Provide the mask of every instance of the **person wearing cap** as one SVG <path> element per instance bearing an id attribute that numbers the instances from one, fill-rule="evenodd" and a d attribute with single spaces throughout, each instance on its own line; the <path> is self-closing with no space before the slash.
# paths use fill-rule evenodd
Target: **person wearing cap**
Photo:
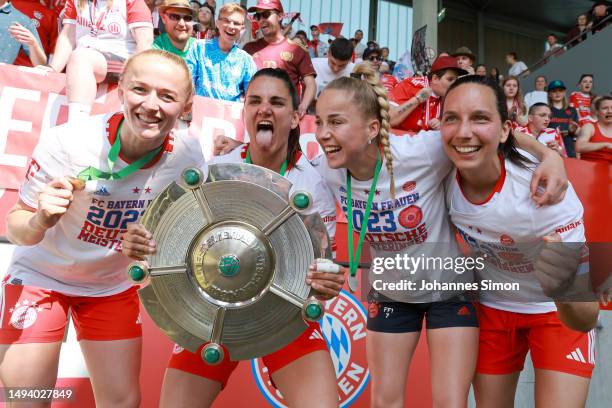
<path id="1" fill-rule="evenodd" d="M 579 118 L 576 109 L 570 106 L 566 94 L 566 87 L 561 80 L 553 80 L 548 85 L 548 97 L 552 115 L 549 127 L 558 129 L 562 136 L 568 157 L 576 157 L 575 148 L 575 136 L 579 126 L 578 125 Z"/>
<path id="2" fill-rule="evenodd" d="M 328 47 L 327 43 L 319 39 L 320 33 L 319 26 L 315 25 L 310 26 L 312 40 L 308 44 L 308 48 L 310 57 L 313 58 L 323 57 L 327 56 L 328 52 Z"/>
<path id="3" fill-rule="evenodd" d="M 458 48 L 452 56 L 458 59 L 458 65 L 470 74 L 475 74 L 474 67 L 473 68 L 476 58 L 476 57 L 468 47 L 463 46 Z"/>
<path id="4" fill-rule="evenodd" d="M 133 54 L 151 47 L 153 40 L 153 29 L 151 12 L 143 0 L 124 0 L 87 2 L 87 0 L 67 0 L 64 10 L 63 28 L 58 37 L 52 59 L 44 69 L 53 72 L 61 72 L 66 68 L 67 95 L 69 111 L 69 120 L 84 116 L 89 116 L 97 91 L 97 84 L 106 81 L 117 82 L 126 60 Z"/>
<path id="5" fill-rule="evenodd" d="M 245 51 L 239 48 L 236 44 L 241 34 L 246 17 L 246 11 L 237 3 L 226 3 L 219 11 L 219 16 L 216 22 L 219 36 L 211 39 L 196 41 L 185 57 L 186 62 L 192 73 L 196 95 L 230 101 L 239 101 L 244 95 L 251 79 L 257 69 L 252 57 Z"/>
<path id="6" fill-rule="evenodd" d="M 192 36 L 193 32 L 194 11 L 191 6 L 188 0 L 164 0 L 158 9 L 166 31 L 155 39 L 152 48 L 160 49 L 174 54 L 184 59 L 195 40 Z"/>
<path id="7" fill-rule="evenodd" d="M 459 66 L 455 57 L 447 56 L 441 56 L 435 60 L 428 75 L 423 77 L 418 76 L 405 79 L 396 86 L 389 95 L 391 105 L 390 114 L 391 127 L 407 131 L 417 132 L 421 130 L 439 130 L 441 113 L 441 102 L 450 86 L 458 77 L 467 73 L 464 69 Z"/>
<path id="8" fill-rule="evenodd" d="M 299 117 L 303 117 L 316 94 L 316 72 L 312 64 L 309 54 L 298 44 L 282 35 L 281 20 L 284 12 L 281 0 L 259 0 L 255 6 L 247 10 L 254 13 L 254 18 L 259 24 L 263 37 L 244 46 L 244 50 L 253 57 L 258 69 L 267 68 L 280 68 L 288 73 L 295 88 L 300 90 L 300 84 L 304 85 L 301 95 L 301 99 L 298 109 Z"/>

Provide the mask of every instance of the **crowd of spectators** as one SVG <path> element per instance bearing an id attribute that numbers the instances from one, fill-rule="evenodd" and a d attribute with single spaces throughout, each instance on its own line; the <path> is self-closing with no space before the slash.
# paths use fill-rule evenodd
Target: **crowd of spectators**
<path id="1" fill-rule="evenodd" d="M 312 23 L 308 30 L 293 30 L 292 24 L 300 18 L 299 13 L 290 13 L 292 20 L 284 24 L 285 11 L 280 0 L 265 0 L 246 10 L 236 3 L 227 4 L 217 10 L 215 0 L 70 0 L 12 1 L 0 0 L 0 39 L 5 44 L 0 52 L 0 62 L 39 67 L 49 71 L 66 72 L 70 117 L 89 113 L 96 93 L 96 84 L 106 81 L 116 81 L 126 59 L 139 50 L 151 47 L 165 50 L 184 58 L 192 73 L 196 95 L 232 101 L 240 101 L 253 74 L 260 68 L 277 67 L 286 70 L 300 94 L 299 114 L 313 113 L 317 96 L 334 79 L 350 75 L 355 65 L 364 62 L 373 65 L 390 97 L 392 126 L 407 131 L 439 128 L 440 104 L 447 89 L 458 76 L 472 74 L 491 77 L 502 86 L 513 128 L 538 137 L 541 133 L 551 147 L 573 158 L 582 151 L 593 152 L 593 143 L 575 141 L 579 137 L 610 135 L 610 128 L 596 123 L 601 110 L 606 118 L 609 100 L 599 102 L 593 93 L 593 75 L 585 74 L 580 77 L 577 91 L 567 97 L 565 83 L 556 79 L 549 83 L 543 75 L 535 79 L 535 90 L 523 96 L 518 78 L 529 74 L 529 69 L 514 51 L 506 55 L 508 74 L 503 76 L 498 68 L 477 64 L 477 56 L 467 47 L 461 46 L 452 53 L 440 53 L 428 72 L 405 78 L 393 74 L 396 62 L 389 58 L 389 47 L 382 47 L 374 40 L 365 41 L 363 29 L 356 30 L 352 38 L 330 35 L 328 40 L 323 39 L 321 26 Z M 547 38 L 548 48 L 543 57 L 545 61 L 563 50 L 579 43 L 608 24 L 610 9 L 605 2 L 596 2 L 590 12 L 579 15 L 564 45 L 553 32 Z M 596 144 L 600 149 L 609 150 L 609 146 Z M 551 142 L 551 132 L 557 132 Z"/>

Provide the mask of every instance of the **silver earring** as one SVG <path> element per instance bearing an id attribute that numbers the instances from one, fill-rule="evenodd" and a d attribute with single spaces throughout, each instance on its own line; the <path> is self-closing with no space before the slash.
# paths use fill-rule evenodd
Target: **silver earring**
<path id="1" fill-rule="evenodd" d="M 368 141 L 368 145 L 371 145 L 372 143 L 372 139 L 369 139 Z"/>

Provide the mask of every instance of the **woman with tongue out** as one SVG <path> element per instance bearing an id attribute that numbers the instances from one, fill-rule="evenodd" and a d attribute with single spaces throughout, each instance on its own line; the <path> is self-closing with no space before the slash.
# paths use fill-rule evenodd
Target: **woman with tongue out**
<path id="1" fill-rule="evenodd" d="M 471 270 L 458 263 L 449 269 L 434 264 L 415 271 L 405 262 L 389 262 L 400 258 L 421 261 L 455 258 L 460 255 L 450 226 L 444 193 L 444 181 L 451 171 L 452 163 L 445 154 L 439 131 L 422 131 L 413 136 L 396 136 L 389 133 L 389 106 L 385 89 L 380 84 L 373 69 L 363 64 L 356 67 L 351 77 L 339 78 L 330 83 L 321 94 L 317 103 L 316 136 L 326 155 L 317 158 L 315 167 L 326 181 L 347 216 L 350 272 L 353 278 L 357 270 L 363 243 L 368 242 L 373 261 L 367 335 L 367 357 L 372 376 L 371 402 L 373 407 L 403 407 L 408 368 L 419 339 L 424 317 L 427 325 L 427 340 L 430 352 L 434 406 L 465 406 L 475 367 L 478 342 L 478 323 L 474 307 L 462 290 L 448 291 L 429 291 L 420 289 L 423 282 L 454 283 L 446 286 L 464 287 L 472 281 Z M 548 163 L 540 167 L 531 183 L 534 193 L 540 179 L 546 180 L 550 191 L 533 199 L 542 205 L 562 194 L 565 175 L 561 158 L 556 153 L 525 135 L 520 141 L 528 149 Z M 359 235 L 353 255 L 353 232 Z M 477 148 L 462 148 L 463 153 L 472 154 Z"/>
<path id="2" fill-rule="evenodd" d="M 227 155 L 214 157 L 212 163 L 251 163 L 275 171 L 292 182 L 291 195 L 293 191 L 302 190 L 309 192 L 313 198 L 312 212 L 318 212 L 325 221 L 330 237 L 335 236 L 335 203 L 323 180 L 301 152 L 299 146 L 299 117 L 297 111 L 299 100 L 288 76 L 284 70 L 267 68 L 259 71 L 254 75 L 246 93 L 243 114 L 246 129 L 250 136 L 251 142 L 235 149 Z M 300 337 L 286 347 L 262 358 L 275 385 L 281 391 L 287 405 L 293 407 L 337 407 L 339 398 L 334 367 L 325 341 L 318 325 L 313 323 Z M 172 355 L 165 376 L 160 405 L 164 407 L 185 406 L 210 406 L 225 385 L 238 363 L 225 358 L 219 365 L 213 366 L 204 363 L 199 352 L 194 353 L 181 349 Z M 319 294 L 319 299 L 326 300 L 339 294 L 344 282 L 344 273 L 333 273 L 317 272 L 315 263 L 308 273 L 307 281 Z M 125 238 L 131 248 L 136 248 L 129 254 L 137 258 L 156 249 L 147 232 L 135 228 Z M 139 241 L 141 245 L 132 246 L 134 241 Z"/>

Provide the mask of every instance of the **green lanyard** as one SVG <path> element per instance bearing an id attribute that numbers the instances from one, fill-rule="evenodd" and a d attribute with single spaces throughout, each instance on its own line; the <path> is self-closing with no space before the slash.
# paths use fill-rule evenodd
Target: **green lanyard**
<path id="1" fill-rule="evenodd" d="M 349 266 L 351 276 L 355 277 L 357 271 L 363 243 L 364 240 L 368 222 L 375 193 L 377 181 L 382 165 L 381 155 L 379 150 L 377 157 L 377 160 L 371 187 L 369 192 L 368 199 L 364 216 L 359 234 L 356 253 L 354 255 L 353 242 L 353 217 L 352 204 L 351 181 L 351 175 L 347 168 L 347 182 L 348 232 Z"/>
<path id="2" fill-rule="evenodd" d="M 163 145 L 148 153 L 136 161 L 130 164 L 126 167 L 114 173 L 112 171 L 119 155 L 121 148 L 121 142 L 120 137 L 123 121 L 122 119 L 118 129 L 116 138 L 108 154 L 108 162 L 109 172 L 105 172 L 91 166 L 85 169 L 79 173 L 78 178 L 85 181 L 94 180 L 116 180 L 124 178 L 139 170 L 149 163 L 162 149 Z"/>
<path id="3" fill-rule="evenodd" d="M 279 174 L 282 176 L 284 176 L 287 168 L 287 160 L 285 160 L 282 165 L 280 169 Z M 250 164 L 252 164 L 251 156 L 250 154 L 250 150 L 247 150 L 246 158 L 245 159 L 245 163 Z"/>

